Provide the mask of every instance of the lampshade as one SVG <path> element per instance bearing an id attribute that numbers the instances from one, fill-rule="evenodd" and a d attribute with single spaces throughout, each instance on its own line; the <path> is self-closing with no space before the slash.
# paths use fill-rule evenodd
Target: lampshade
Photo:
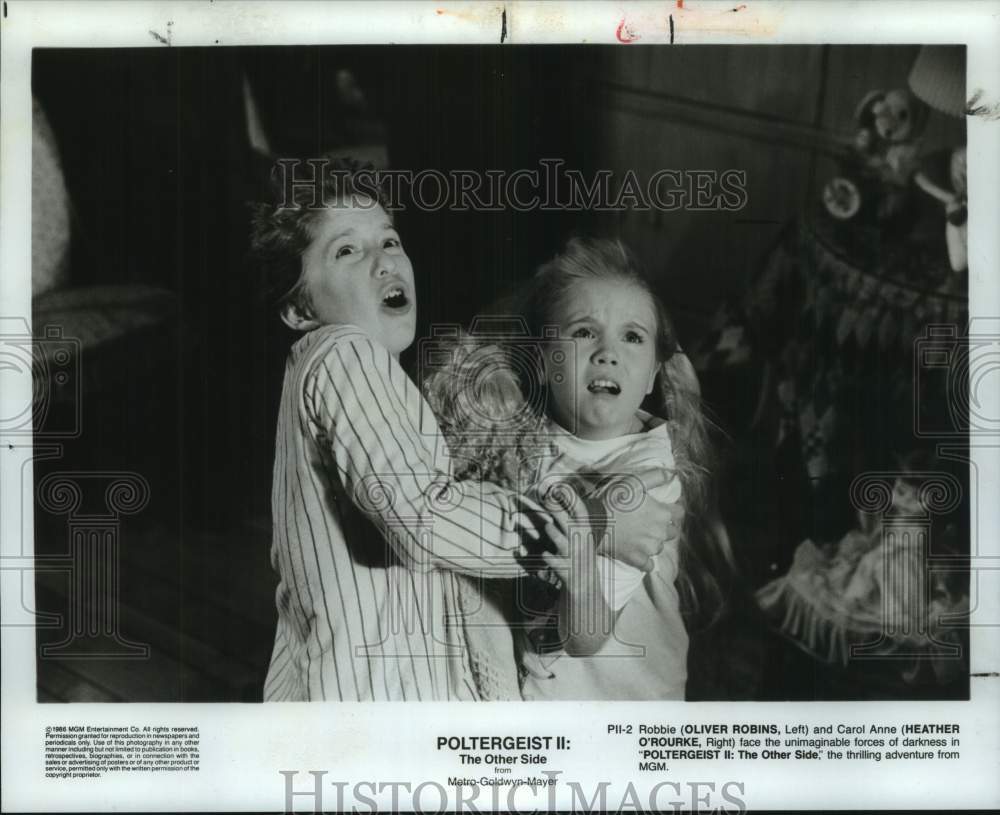
<path id="1" fill-rule="evenodd" d="M 956 117 L 964 117 L 966 109 L 966 86 L 965 77 L 966 69 L 965 46 L 922 46 L 912 67 L 908 79 L 908 84 L 915 95 L 937 111 Z"/>

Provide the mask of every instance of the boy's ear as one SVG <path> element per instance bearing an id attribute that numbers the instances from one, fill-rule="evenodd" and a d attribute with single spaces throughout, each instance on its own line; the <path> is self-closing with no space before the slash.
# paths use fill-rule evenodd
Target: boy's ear
<path id="1" fill-rule="evenodd" d="M 281 318 L 285 324 L 293 330 L 303 332 L 311 330 L 319 326 L 320 323 L 313 317 L 310 310 L 293 301 L 288 301 L 282 306 L 281 313 Z"/>

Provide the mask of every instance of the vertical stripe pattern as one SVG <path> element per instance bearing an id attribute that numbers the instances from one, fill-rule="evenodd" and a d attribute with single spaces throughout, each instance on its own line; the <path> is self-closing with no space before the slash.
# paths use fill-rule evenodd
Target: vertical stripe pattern
<path id="1" fill-rule="evenodd" d="M 521 542 L 511 520 L 516 509 L 508 493 L 490 484 L 456 483 L 450 476 L 442 434 L 416 386 L 386 349 L 354 326 L 327 326 L 307 334 L 293 347 L 287 365 L 278 422 L 272 497 L 273 537 L 270 559 L 280 578 L 275 599 L 279 622 L 263 696 L 267 700 L 444 700 L 477 698 L 469 668 L 454 572 L 512 578 L 524 573 L 514 557 Z"/>

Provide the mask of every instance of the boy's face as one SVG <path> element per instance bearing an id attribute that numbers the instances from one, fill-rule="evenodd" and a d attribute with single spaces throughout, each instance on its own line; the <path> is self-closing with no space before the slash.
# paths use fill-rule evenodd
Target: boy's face
<path id="1" fill-rule="evenodd" d="M 308 314 L 297 308 L 285 314 L 285 321 L 294 328 L 306 330 L 327 324 L 352 324 L 362 328 L 396 356 L 412 344 L 415 332 L 416 304 L 412 266 L 384 209 L 368 197 L 357 197 L 327 208 L 314 227 L 314 239 L 303 255 L 302 281 L 308 296 Z"/>
<path id="2" fill-rule="evenodd" d="M 609 279 L 580 281 L 550 313 L 562 338 L 573 338 L 575 350 L 575 377 L 562 375 L 555 366 L 547 365 L 547 381 L 551 402 L 550 411 L 554 419 L 581 438 L 595 440 L 616 438 L 629 433 L 644 397 L 651 392 L 657 370 L 656 338 L 657 318 L 649 295 L 637 287 Z"/>

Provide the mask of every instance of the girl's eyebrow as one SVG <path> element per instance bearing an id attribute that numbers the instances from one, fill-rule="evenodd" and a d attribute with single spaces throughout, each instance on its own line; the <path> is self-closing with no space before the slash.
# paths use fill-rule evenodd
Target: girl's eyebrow
<path id="1" fill-rule="evenodd" d="M 638 329 L 648 334 L 652 333 L 650 329 L 644 324 L 640 322 L 633 321 L 629 321 L 624 327 L 629 328 Z"/>

